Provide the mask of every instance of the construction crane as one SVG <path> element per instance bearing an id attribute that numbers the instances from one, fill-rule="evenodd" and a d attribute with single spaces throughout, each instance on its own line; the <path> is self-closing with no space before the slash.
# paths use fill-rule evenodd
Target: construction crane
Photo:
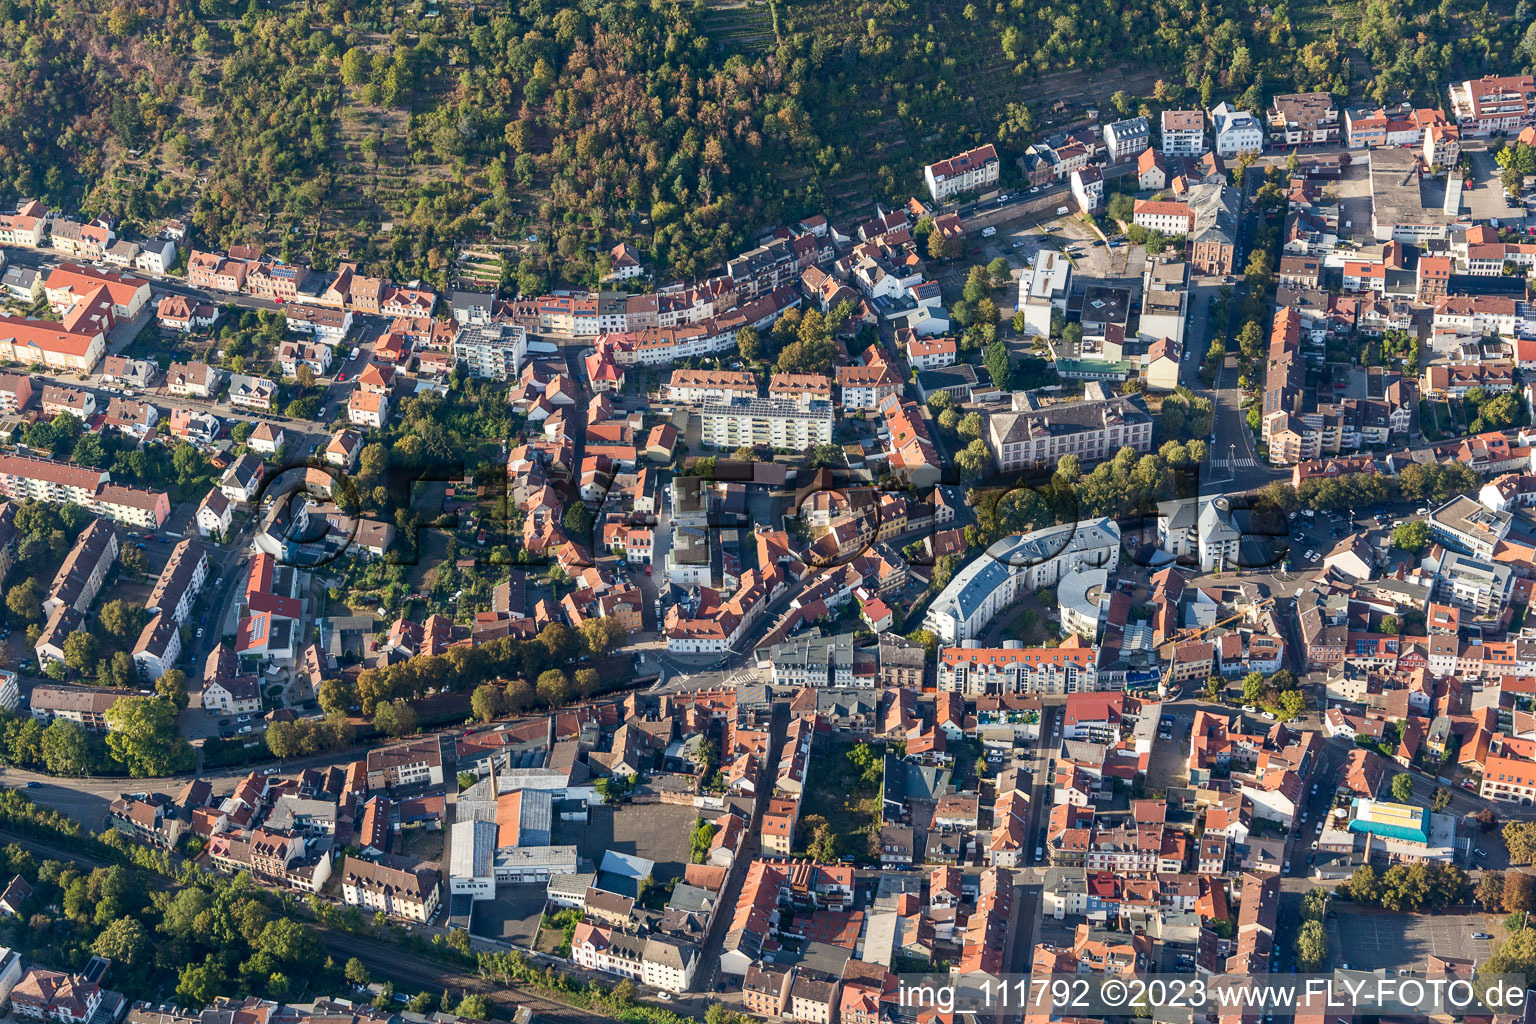
<path id="1" fill-rule="evenodd" d="M 1164 648 L 1168 648 L 1168 662 L 1160 688 L 1161 694 L 1168 698 L 1174 696 L 1175 684 L 1172 679 L 1174 646 L 1184 641 L 1197 640 L 1208 633 L 1232 622 L 1258 613 L 1274 603 L 1275 598 L 1271 596 L 1246 607 L 1234 614 L 1192 633 L 1178 635 L 1170 638 L 1155 646 L 1154 651 L 1160 651 Z"/>
<path id="2" fill-rule="evenodd" d="M 1155 646 L 1155 650 L 1185 641 L 1198 639 L 1202 636 L 1229 623 L 1260 611 L 1274 603 L 1275 597 L 1268 597 L 1256 603 L 1248 606 L 1242 611 L 1216 622 L 1193 633 L 1176 635 Z"/>

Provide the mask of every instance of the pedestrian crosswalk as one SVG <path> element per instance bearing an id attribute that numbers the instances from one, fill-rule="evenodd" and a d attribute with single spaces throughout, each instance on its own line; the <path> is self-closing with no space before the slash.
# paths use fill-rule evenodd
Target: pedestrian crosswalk
<path id="1" fill-rule="evenodd" d="M 1218 457 L 1209 459 L 1209 465 L 1214 469 L 1239 469 L 1256 468 L 1258 464 L 1252 457 L 1232 458 L 1222 458 Z"/>

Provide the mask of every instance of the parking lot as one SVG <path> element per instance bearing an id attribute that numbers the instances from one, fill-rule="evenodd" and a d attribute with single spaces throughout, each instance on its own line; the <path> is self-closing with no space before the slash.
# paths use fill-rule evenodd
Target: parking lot
<path id="1" fill-rule="evenodd" d="M 1469 958 L 1480 962 L 1491 953 L 1491 943 L 1487 940 L 1473 940 L 1472 935 L 1480 933 L 1492 934 L 1497 922 L 1481 914 L 1433 916 L 1359 910 L 1335 903 L 1338 913 L 1326 922 L 1332 966 L 1363 970 L 1424 970 L 1428 955 Z"/>

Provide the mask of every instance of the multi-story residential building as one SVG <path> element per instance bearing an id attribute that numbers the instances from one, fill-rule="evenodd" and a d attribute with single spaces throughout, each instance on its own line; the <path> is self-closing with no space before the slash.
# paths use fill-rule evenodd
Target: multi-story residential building
<path id="1" fill-rule="evenodd" d="M 58 504 L 73 503 L 89 507 L 102 484 L 109 479 L 105 471 L 29 456 L 0 454 L 0 493 L 17 500 L 34 499 Z"/>
<path id="2" fill-rule="evenodd" d="M 765 652 L 774 684 L 783 686 L 846 687 L 856 685 L 854 674 L 854 635 L 849 633 L 831 636 L 797 637 L 772 646 Z"/>
<path id="3" fill-rule="evenodd" d="M 259 676 L 218 676 L 205 684 L 202 697 L 202 704 L 205 709 L 224 715 L 239 714 L 252 714 L 260 711 L 262 706 Z"/>
<path id="4" fill-rule="evenodd" d="M 1447 295 L 1436 301 L 1432 323 L 1433 334 L 1482 335 L 1497 335 L 1507 338 L 1514 338 L 1516 334 L 1518 304 L 1515 298 L 1493 295 Z"/>
<path id="5" fill-rule="evenodd" d="M 804 451 L 816 444 L 831 442 L 834 416 L 830 404 L 812 403 L 806 405 L 778 400 L 757 398 L 737 398 L 728 403 L 709 402 L 704 405 L 701 416 L 703 444 L 716 448 L 733 449 L 743 446 L 765 445 L 780 450 Z"/>
<path id="6" fill-rule="evenodd" d="M 60 1024 L 88 1024 L 97 1013 L 102 1001 L 102 990 L 98 984 L 80 976 L 74 976 L 34 966 L 17 982 L 10 992 L 10 1002 L 16 1016 L 25 1019 L 56 1022 Z"/>
<path id="7" fill-rule="evenodd" d="M 747 371 L 677 369 L 673 371 L 663 391 L 663 400 L 690 403 L 727 402 L 740 397 L 752 398 L 758 396 L 758 380 L 755 374 Z"/>
<path id="8" fill-rule="evenodd" d="M 646 941 L 644 937 L 582 920 L 576 927 L 571 941 L 571 959 L 579 966 L 591 971 L 598 971 L 635 980 L 643 978 L 643 955 Z"/>
<path id="9" fill-rule="evenodd" d="M 1055 465 L 1063 455 L 1072 454 L 1085 463 L 1108 459 L 1125 446 L 1143 454 L 1151 451 L 1152 421 L 1143 398 L 1138 395 L 1097 399 L 1040 407 L 1029 393 L 1015 393 L 1013 412 L 989 414 L 989 444 L 1002 472 Z"/>
<path id="10" fill-rule="evenodd" d="M 1453 267 L 1451 258 L 1447 256 L 1420 255 L 1416 272 L 1417 302 L 1422 305 L 1437 306 L 1439 300 L 1447 296 Z"/>
<path id="11" fill-rule="evenodd" d="M 367 777 L 369 790 L 402 787 L 420 783 L 443 784 L 443 774 L 441 746 L 436 736 L 426 739 L 369 751 L 367 759 Z"/>
<path id="12" fill-rule="evenodd" d="M 388 398 L 384 395 L 359 389 L 352 392 L 347 404 L 348 420 L 352 424 L 373 429 L 382 429 L 389 419 Z"/>
<path id="13" fill-rule="evenodd" d="M 1103 139 L 1110 163 L 1122 163 L 1132 160 L 1140 153 L 1150 147 L 1150 132 L 1148 120 L 1144 117 L 1135 117 L 1105 125 L 1103 129 Z"/>
<path id="14" fill-rule="evenodd" d="M 32 716 L 45 724 L 57 718 L 73 721 L 92 731 L 107 732 L 106 713 L 117 701 L 133 695 L 131 691 L 115 689 L 101 689 L 71 686 L 50 686 L 34 686 L 29 702 L 29 710 Z"/>
<path id="15" fill-rule="evenodd" d="M 1448 396 L 1460 398 L 1476 387 L 1490 393 L 1499 393 L 1512 390 L 1514 386 L 1514 364 L 1504 360 L 1483 363 L 1451 364 L 1436 363 L 1426 367 L 1420 379 L 1420 391 L 1427 396 Z"/>
<path id="16" fill-rule="evenodd" d="M 1169 236 L 1185 236 L 1193 229 L 1193 217 L 1189 204 L 1180 200 L 1138 200 L 1133 205 L 1133 223 L 1149 231 L 1156 231 Z"/>
<path id="17" fill-rule="evenodd" d="M 133 261 L 133 267 L 138 270 L 157 275 L 165 275 L 177 261 L 178 249 L 175 239 L 163 234 L 139 243 L 139 250 Z"/>
<path id="18" fill-rule="evenodd" d="M 726 267 L 726 276 L 737 301 L 751 301 L 782 289 L 791 289 L 799 298 L 798 284 L 805 270 L 818 262 L 819 243 L 813 235 L 803 234 L 790 238 L 779 238 L 728 261 Z M 684 316 L 676 319 L 692 322 L 728 315 L 729 301 L 717 301 L 713 303 L 697 304 Z M 658 314 L 658 326 L 666 326 L 673 317 Z M 905 226 L 905 215 L 897 214 L 897 219 Z"/>
<path id="19" fill-rule="evenodd" d="M 21 248 L 40 248 L 44 230 L 47 224 L 46 209 L 35 199 L 23 205 L 22 210 L 14 214 L 0 216 L 0 244 Z"/>
<path id="20" fill-rule="evenodd" d="M 289 329 L 314 335 L 318 341 L 326 345 L 340 344 L 349 332 L 352 324 L 352 311 L 325 306 L 297 303 L 291 303 L 284 307 L 286 320 Z"/>
<path id="21" fill-rule="evenodd" d="M 1241 153 L 1262 151 L 1264 140 L 1264 130 L 1258 119 L 1249 112 L 1236 109 L 1224 101 L 1210 112 L 1217 156 L 1225 158 L 1234 158 Z"/>
<path id="22" fill-rule="evenodd" d="M 1267 113 L 1271 142 L 1285 145 L 1306 145 L 1335 141 L 1339 134 L 1339 115 L 1332 96 L 1327 92 L 1274 95 Z"/>
<path id="23" fill-rule="evenodd" d="M 496 323 L 483 325 L 471 324 L 462 326 L 454 338 L 453 351 L 455 359 L 464 363 L 472 377 L 496 380 L 510 380 L 520 375 L 527 350 L 527 333 L 523 326 Z"/>
<path id="24" fill-rule="evenodd" d="M 16 264 L 5 268 L 4 273 L 0 280 L 4 293 L 12 298 L 29 304 L 38 300 L 42 294 L 43 275 L 36 269 Z"/>
<path id="25" fill-rule="evenodd" d="M 235 294 L 243 291 L 248 270 L 245 260 L 232 259 L 215 253 L 194 251 L 189 254 L 187 267 L 188 283 L 192 287 Z"/>
<path id="26" fill-rule="evenodd" d="M 1052 648 L 1027 648 L 1015 641 L 1002 649 L 964 646 L 946 647 L 939 654 L 938 687 L 941 691 L 962 693 L 971 696 L 1023 693 L 1066 694 L 1097 690 L 1096 653 L 1093 647 L 1074 641 Z"/>
<path id="27" fill-rule="evenodd" d="M 1104 189 L 1103 174 L 1097 166 L 1090 166 L 1074 171 L 1071 176 L 1071 190 L 1081 212 L 1091 213 L 1100 207 Z"/>
<path id="28" fill-rule="evenodd" d="M 118 318 L 131 319 L 137 316 L 150 299 L 150 288 L 148 282 L 135 277 L 113 273 L 78 264 L 63 263 L 50 270 L 44 282 L 44 291 L 50 306 L 57 312 L 64 312 L 77 303 L 90 298 L 102 288 L 110 300 L 112 311 Z"/>
<path id="29" fill-rule="evenodd" d="M 907 337 L 904 349 L 907 357 L 909 366 L 915 371 L 939 368 L 952 365 L 958 360 L 958 346 L 954 337 L 921 337 L 914 331 Z"/>
<path id="30" fill-rule="evenodd" d="M 1164 110 L 1161 115 L 1161 143 L 1159 150 L 1164 156 L 1185 157 L 1199 157 L 1207 151 L 1204 111 L 1196 110 Z"/>
<path id="31" fill-rule="evenodd" d="M 95 600 L 105 577 L 117 557 L 120 545 L 116 531 L 105 521 L 93 519 L 80 534 L 56 573 L 42 607 L 45 613 L 52 614 L 57 607 L 66 606 L 84 613 Z"/>
<path id="32" fill-rule="evenodd" d="M 648 936 L 642 949 L 641 980 L 645 985 L 676 994 L 687 992 L 691 987 L 695 972 L 701 958 L 699 947 L 693 942 L 664 935 Z"/>
<path id="33" fill-rule="evenodd" d="M 1038 530 L 1003 542 L 964 566 L 930 605 L 923 624 L 945 644 L 954 645 L 977 636 L 1000 610 L 1011 605 L 1022 590 L 1053 586 L 1066 574 L 1090 567 L 1113 571 L 1118 564 L 1120 548 L 1120 529 L 1112 519 L 1104 518 Z"/>
<path id="34" fill-rule="evenodd" d="M 177 624 L 184 623 L 207 577 L 209 560 L 206 548 L 196 540 L 188 538 L 180 541 L 174 548 L 145 603 L 146 611 L 166 614 Z"/>
<path id="35" fill-rule="evenodd" d="M 1421 153 L 1426 165 L 1432 169 L 1456 166 L 1459 160 L 1461 145 L 1461 130 L 1459 125 L 1449 124 L 1434 124 L 1426 127 Z"/>
<path id="36" fill-rule="evenodd" d="M 318 376 L 324 376 L 329 372 L 333 358 L 332 349 L 329 344 L 319 342 L 299 341 L 284 341 L 279 345 L 278 358 L 284 376 L 292 377 L 296 375 L 298 366 L 307 365 Z"/>
<path id="37" fill-rule="evenodd" d="M 308 268 L 301 264 L 273 263 L 259 262 L 249 266 L 245 281 L 244 288 L 249 294 L 262 298 L 294 304 L 308 277 Z M 291 325 L 293 318 L 291 312 L 285 310 Z"/>
<path id="38" fill-rule="evenodd" d="M 36 320 L 21 316 L 0 314 L 0 361 L 24 365 L 41 364 L 52 370 L 81 373 L 93 372 L 105 353 L 105 333 L 99 328 L 79 320 L 72 329 L 56 321 Z"/>
<path id="39" fill-rule="evenodd" d="M 1481 136 L 1499 132 L 1512 133 L 1536 123 L 1536 78 L 1531 75 L 1509 76 L 1489 76 L 1449 84 L 1450 113 L 1464 134 Z"/>
<path id="40" fill-rule="evenodd" d="M 157 613 L 146 624 L 130 653 L 141 681 L 154 681 L 174 666 L 180 655 L 182 647 L 180 628 L 175 620 L 166 614 Z"/>
<path id="41" fill-rule="evenodd" d="M 1524 758 L 1500 755 L 1489 755 L 1485 758 L 1482 782 L 1479 791 L 1479 797 L 1514 803 L 1529 804 L 1536 800 L 1536 763 Z"/>
<path id="42" fill-rule="evenodd" d="M 410 871 L 371 862 L 355 856 L 347 856 L 342 873 L 342 893 L 345 904 L 383 912 L 387 915 L 411 921 L 426 922 L 438 906 L 440 885 L 436 873 L 428 871 Z"/>
<path id="43" fill-rule="evenodd" d="M 111 228 L 95 223 L 83 223 L 63 218 L 57 218 L 52 221 L 50 231 L 53 248 L 68 255 L 90 261 L 97 261 L 102 259 L 107 249 L 117 237 Z"/>
<path id="44" fill-rule="evenodd" d="M 942 203 L 955 195 L 965 192 L 976 191 L 995 184 L 999 179 L 1000 163 L 994 146 L 989 144 L 924 167 L 924 178 L 934 202 Z"/>
<path id="45" fill-rule="evenodd" d="M 62 413 L 67 413 L 83 420 L 88 419 L 96 413 L 96 393 L 92 391 L 48 384 L 43 387 L 41 403 L 42 411 L 47 418 L 51 419 Z"/>
<path id="46" fill-rule="evenodd" d="M 901 378 L 884 361 L 868 365 L 840 366 L 836 368 L 836 379 L 841 393 L 841 404 L 844 409 L 875 410 L 887 396 L 901 393 L 903 385 Z"/>

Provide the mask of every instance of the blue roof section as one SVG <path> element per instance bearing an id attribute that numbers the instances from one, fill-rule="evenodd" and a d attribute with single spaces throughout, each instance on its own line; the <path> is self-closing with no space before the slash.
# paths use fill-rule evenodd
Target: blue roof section
<path id="1" fill-rule="evenodd" d="M 1429 841 L 1427 828 L 1411 828 L 1375 822 L 1356 820 L 1349 822 L 1349 831 L 1357 833 L 1369 834 L 1427 845 Z"/>

